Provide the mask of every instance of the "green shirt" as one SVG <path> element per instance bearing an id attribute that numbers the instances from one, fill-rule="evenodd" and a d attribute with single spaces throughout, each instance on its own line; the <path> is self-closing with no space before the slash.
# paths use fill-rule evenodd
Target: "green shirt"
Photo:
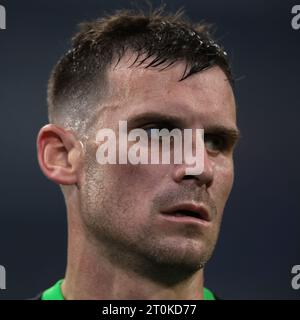
<path id="1" fill-rule="evenodd" d="M 44 291 L 41 297 L 41 300 L 65 300 L 63 294 L 62 295 L 61 285 L 63 281 L 63 279 L 62 279 L 58 281 L 58 282 L 48 289 Z M 214 295 L 209 289 L 205 288 L 204 289 L 204 300 L 216 300 Z"/>

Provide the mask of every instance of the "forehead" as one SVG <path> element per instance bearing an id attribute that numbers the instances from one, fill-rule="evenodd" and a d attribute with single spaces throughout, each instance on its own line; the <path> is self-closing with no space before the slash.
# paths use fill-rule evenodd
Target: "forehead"
<path id="1" fill-rule="evenodd" d="M 159 112 L 184 118 L 189 123 L 197 121 L 202 122 L 204 128 L 205 124 L 211 124 L 222 123 L 223 125 L 234 126 L 236 120 L 234 95 L 230 84 L 224 72 L 217 66 L 196 73 L 182 81 L 179 81 L 183 74 L 186 67 L 185 62 L 177 62 L 169 68 L 161 71 L 157 68 L 144 68 L 144 66 L 131 66 L 134 59 L 134 55 L 127 55 L 122 58 L 117 66 L 113 67 L 108 70 L 108 94 L 109 104 L 116 106 L 116 108 L 105 108 L 105 112 L 122 120 L 124 120 L 133 115 L 145 112 Z"/>

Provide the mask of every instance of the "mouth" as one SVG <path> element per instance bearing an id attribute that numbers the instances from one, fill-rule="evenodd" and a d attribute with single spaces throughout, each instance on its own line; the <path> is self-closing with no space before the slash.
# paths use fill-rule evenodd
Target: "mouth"
<path id="1" fill-rule="evenodd" d="M 182 221 L 186 221 L 206 223 L 211 221 L 211 216 L 209 211 L 204 205 L 200 204 L 189 203 L 187 204 L 181 204 L 168 209 L 164 211 L 162 211 L 162 214 L 166 217 L 175 220 Z"/>

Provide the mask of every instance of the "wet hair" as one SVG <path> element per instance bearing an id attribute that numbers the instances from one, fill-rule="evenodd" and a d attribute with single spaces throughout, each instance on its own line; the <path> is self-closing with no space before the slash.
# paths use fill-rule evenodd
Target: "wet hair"
<path id="1" fill-rule="evenodd" d="M 73 128 L 74 130 L 85 129 L 82 124 L 87 117 L 93 115 L 88 111 L 98 103 L 105 93 L 107 70 L 115 60 L 117 64 L 127 51 L 131 51 L 136 54 L 135 62 L 129 67 L 142 65 L 146 68 L 155 68 L 162 70 L 171 67 L 176 61 L 184 61 L 186 65 L 185 70 L 179 81 L 183 80 L 195 73 L 217 65 L 223 70 L 231 84 L 233 83 L 232 75 L 226 52 L 212 39 L 209 25 L 202 23 L 192 23 L 185 18 L 182 10 L 174 14 L 166 14 L 163 10 L 157 9 L 148 14 L 126 10 L 117 11 L 114 15 L 108 15 L 97 20 L 80 24 L 80 30 L 72 39 L 72 48 L 61 58 L 52 71 L 48 85 L 48 113 L 50 122 Z"/>

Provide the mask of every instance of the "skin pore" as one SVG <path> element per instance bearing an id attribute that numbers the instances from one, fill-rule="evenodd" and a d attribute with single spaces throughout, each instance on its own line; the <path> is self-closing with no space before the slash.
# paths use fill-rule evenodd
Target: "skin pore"
<path id="1" fill-rule="evenodd" d="M 178 81 L 185 69 L 185 62 L 179 62 L 161 72 L 155 68 L 129 67 L 132 57 L 126 54 L 116 67 L 108 69 L 108 91 L 98 110 L 93 116 L 97 118 L 85 141 L 80 142 L 72 131 L 50 124 L 41 129 L 38 139 L 38 156 L 41 169 L 48 178 L 61 185 L 65 199 L 68 217 L 68 258 L 66 274 L 62 287 L 63 295 L 67 299 L 203 299 L 204 274 L 203 267 L 213 252 L 218 236 L 224 208 L 232 187 L 234 177 L 233 152 L 238 135 L 235 101 L 231 86 L 223 71 L 217 66 L 195 74 L 182 81 Z M 134 165 L 99 165 L 96 160 L 96 132 L 102 128 L 110 128 L 117 132 L 119 120 L 128 120 L 128 130 L 136 128 L 159 128 L 163 125 L 176 128 L 203 128 L 206 135 L 203 174 L 190 176 L 185 175 L 186 164 Z M 204 228 L 192 223 L 175 223 L 164 219 L 161 212 L 175 205 L 186 202 L 205 205 L 211 219 Z"/>

